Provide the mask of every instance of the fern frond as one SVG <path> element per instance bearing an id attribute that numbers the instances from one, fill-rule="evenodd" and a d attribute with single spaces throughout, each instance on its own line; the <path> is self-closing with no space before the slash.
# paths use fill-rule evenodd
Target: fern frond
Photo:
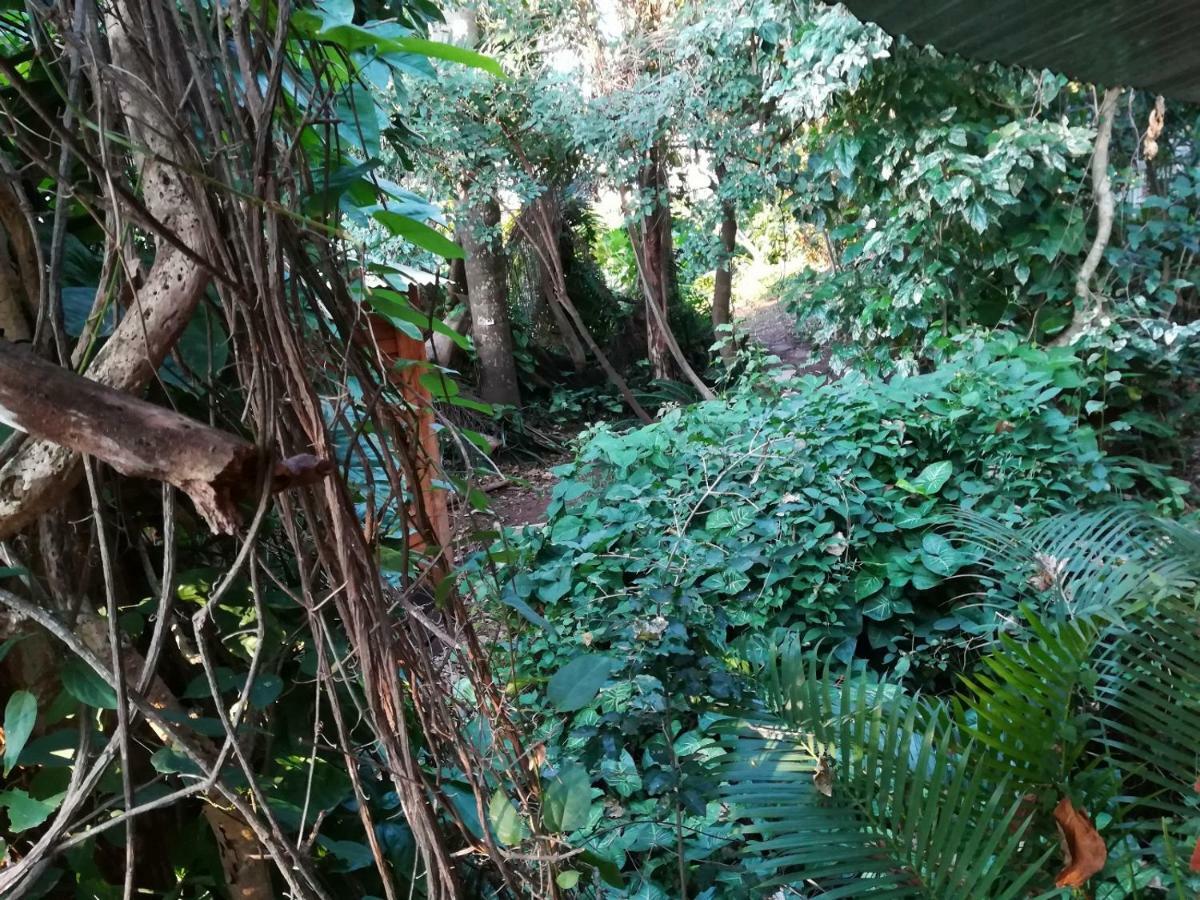
<path id="1" fill-rule="evenodd" d="M 1062 619 L 1098 614 L 1110 616 L 1119 605 L 1134 598 L 1156 599 L 1195 590 L 1200 582 L 1200 533 L 1149 514 L 1135 506 L 1117 506 L 1086 512 L 1057 515 L 1019 529 L 973 511 L 957 510 L 951 516 L 953 537 L 982 551 L 984 565 L 1001 575 L 1020 575 L 1042 601 L 1050 600 L 1050 609 Z"/>
<path id="2" fill-rule="evenodd" d="M 972 762 L 973 746 L 957 747 L 945 729 L 946 718 L 892 685 L 874 683 L 868 675 L 840 675 L 810 659 L 805 665 L 796 644 L 779 650 L 763 673 L 768 710 L 762 718 L 726 730 L 725 798 L 748 823 L 745 830 L 758 836 L 748 849 L 762 857 L 773 883 L 819 882 L 825 898 L 863 896 L 948 898 L 1017 896 L 1040 867 L 1022 853 L 1027 822 L 1017 818 L 1019 804 L 1007 779 L 988 785 L 983 770 Z M 817 783 L 831 767 L 830 797 L 823 794 Z"/>

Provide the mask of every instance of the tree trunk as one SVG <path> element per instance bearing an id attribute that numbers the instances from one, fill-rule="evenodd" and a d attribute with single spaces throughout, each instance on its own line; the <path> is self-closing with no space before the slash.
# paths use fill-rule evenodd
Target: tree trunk
<path id="1" fill-rule="evenodd" d="M 465 270 L 474 340 L 479 362 L 480 395 L 486 402 L 515 406 L 520 406 L 520 393 L 513 351 L 513 341 L 508 317 L 505 267 L 498 234 L 500 215 L 498 202 L 492 197 L 482 201 L 470 202 L 468 195 L 468 186 L 464 186 L 460 195 L 464 210 L 458 229 L 459 240 L 466 253 Z"/>
<path id="2" fill-rule="evenodd" d="M 551 232 L 542 243 L 553 238 L 553 246 L 542 247 L 543 253 L 537 253 L 542 289 L 557 330 L 576 372 L 582 372 L 586 364 L 586 352 L 558 298 L 556 275 L 562 273 L 562 292 L 565 296 L 565 263 L 562 252 L 562 220 L 559 205 L 549 189 L 532 202 L 538 205 L 530 210 L 531 214 L 541 216 Z M 552 254 L 555 269 L 550 266 Z"/>
<path id="3" fill-rule="evenodd" d="M 732 271 L 737 232 L 736 206 L 729 199 L 721 202 L 721 217 L 719 237 L 721 253 L 715 273 L 711 314 L 713 327 L 718 340 L 724 339 L 720 352 L 723 360 L 727 366 L 733 363 L 736 353 L 732 330 L 723 331 L 722 326 L 731 325 Z M 719 183 L 724 180 L 725 170 L 723 165 L 718 165 L 717 172 Z"/>
<path id="4" fill-rule="evenodd" d="M 651 197 L 650 209 L 641 222 L 641 255 L 644 272 L 645 301 L 648 309 L 647 322 L 647 353 L 653 376 L 659 379 L 672 379 L 675 373 L 667 338 L 658 322 L 669 320 L 669 308 L 674 286 L 671 268 L 673 264 L 673 242 L 671 238 L 671 215 L 661 143 L 656 142 L 642 171 L 639 187 L 642 197 Z M 649 312 L 652 303 L 658 315 Z"/>
<path id="5" fill-rule="evenodd" d="M 195 262 L 205 249 L 201 216 L 184 175 L 193 165 L 187 157 L 187 143 L 178 133 L 175 122 L 166 117 L 164 98 L 146 94 L 146 85 L 155 83 L 129 34 L 130 23 L 141 22 L 138 7 L 120 3 L 104 18 L 114 65 L 117 96 L 135 146 L 146 150 L 134 155 L 140 170 L 146 209 L 175 239 L 157 239 L 154 261 L 131 306 L 112 335 L 86 369 L 88 378 L 118 390 L 137 393 L 149 383 L 186 325 L 209 282 L 211 274 Z M 0 538 L 30 526 L 39 514 L 53 507 L 79 480 L 78 456 L 63 447 L 31 439 L 0 468 Z"/>
<path id="6" fill-rule="evenodd" d="M 1051 346 L 1071 346 L 1104 312 L 1103 298 L 1091 290 L 1091 281 L 1102 259 L 1111 235 L 1114 216 L 1114 202 L 1108 170 L 1109 150 L 1117 104 L 1122 92 L 1122 88 L 1108 88 L 1099 106 L 1097 133 L 1091 165 L 1091 176 L 1093 195 L 1097 211 L 1097 228 L 1091 247 L 1077 274 L 1075 285 L 1076 298 L 1079 304 L 1069 325 L 1051 341 Z"/>

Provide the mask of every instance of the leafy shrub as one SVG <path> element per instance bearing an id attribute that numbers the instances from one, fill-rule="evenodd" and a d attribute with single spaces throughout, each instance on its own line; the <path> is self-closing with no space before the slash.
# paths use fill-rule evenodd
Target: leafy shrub
<path id="1" fill-rule="evenodd" d="M 821 643 L 844 662 L 863 655 L 918 684 L 938 683 L 968 641 L 992 633 L 1006 608 L 959 602 L 953 579 L 974 561 L 933 530 L 947 506 L 976 510 L 1014 525 L 1045 513 L 1115 498 L 1146 485 L 1168 492 L 1172 484 L 1153 466 L 1103 453 L 1084 410 L 1095 388 L 1070 351 L 1035 351 L 1003 338 L 970 343 L 931 373 L 883 378 L 852 374 L 830 385 L 811 377 L 780 385 L 762 380 L 728 399 L 669 411 L 657 423 L 622 435 L 600 425 L 588 434 L 574 463 L 560 468 L 545 528 L 525 531 L 505 553 L 510 565 L 501 600 L 549 628 L 519 630 L 510 645 L 511 683 L 524 689 L 539 685 L 581 658 L 593 661 L 604 674 L 583 704 L 549 704 L 568 716 L 564 733 L 553 716 L 543 734 L 556 754 L 582 762 L 604 792 L 608 820 L 587 846 L 619 865 L 628 853 L 650 854 L 638 864 L 644 877 L 663 861 L 641 827 L 653 824 L 662 846 L 675 845 L 662 823 L 674 823 L 685 840 L 697 887 L 723 879 L 722 839 L 733 826 L 722 817 L 707 761 L 714 751 L 699 727 L 702 711 L 716 702 L 738 702 L 743 694 L 738 636 L 790 628 L 807 648 Z M 542 691 L 528 689 L 521 701 L 542 706 Z"/>
<path id="2" fill-rule="evenodd" d="M 770 646 L 757 663 L 762 707 L 722 723 L 727 797 L 756 840 L 746 846 L 746 870 L 782 884 L 811 879 L 848 896 L 882 886 L 894 897 L 1015 897 L 1090 881 L 1097 897 L 1195 896 L 1200 880 L 1185 861 L 1198 833 L 1194 748 L 1200 737 L 1199 641 L 1194 628 L 1196 574 L 1200 569 L 1200 533 L 1121 508 L 1044 519 L 1031 529 L 1012 530 L 975 515 L 959 516 L 964 537 L 987 552 L 995 578 L 1018 580 L 1028 604 L 958 686 L 957 697 L 919 700 L 877 677 L 822 665 L 794 645 Z M 1057 821 L 1069 850 L 1064 869 Z"/>

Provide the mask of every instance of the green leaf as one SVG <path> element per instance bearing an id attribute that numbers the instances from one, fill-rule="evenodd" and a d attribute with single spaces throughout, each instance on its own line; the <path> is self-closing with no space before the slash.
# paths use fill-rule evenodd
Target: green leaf
<path id="1" fill-rule="evenodd" d="M 268 673 L 259 676 L 249 690 L 248 699 L 251 705 L 260 709 L 267 707 L 276 700 L 282 691 L 283 683 L 278 675 Z"/>
<path id="2" fill-rule="evenodd" d="M 884 580 L 878 576 L 864 571 L 859 573 L 854 582 L 854 595 L 856 600 L 860 601 L 876 593 L 881 590 L 884 584 Z"/>
<path id="3" fill-rule="evenodd" d="M 939 461 L 926 466 L 912 482 L 900 478 L 896 483 L 897 487 L 912 493 L 924 496 L 931 496 L 938 493 L 953 473 L 953 465 L 948 461 Z"/>
<path id="4" fill-rule="evenodd" d="M 117 709 L 117 700 L 115 691 L 89 666 L 81 660 L 72 657 L 64 667 L 61 678 L 64 689 L 79 702 L 89 706 L 105 709 Z"/>
<path id="5" fill-rule="evenodd" d="M 577 857 L 580 862 L 594 868 L 598 873 L 603 881 L 610 886 L 619 889 L 624 888 L 624 881 L 619 866 L 611 860 L 603 857 L 593 851 L 585 851 Z"/>
<path id="6" fill-rule="evenodd" d="M 370 848 L 364 843 L 346 840 L 336 840 L 329 838 L 321 837 L 318 842 L 322 847 L 338 860 L 338 864 L 332 868 L 338 872 L 351 872 L 371 866 L 374 860 Z"/>
<path id="7" fill-rule="evenodd" d="M 591 803 L 591 780 L 586 770 L 574 763 L 567 763 L 562 767 L 546 789 L 543 801 L 543 815 L 546 826 L 552 831 L 565 833 L 578 830 L 586 824 Z"/>
<path id="8" fill-rule="evenodd" d="M 569 868 L 558 873 L 555 880 L 557 885 L 562 888 L 568 890 L 575 888 L 580 879 L 580 872 Z"/>
<path id="9" fill-rule="evenodd" d="M 61 793 L 44 800 L 33 798 L 26 791 L 19 789 L 11 789 L 0 794 L 0 806 L 7 808 L 11 832 L 19 833 L 43 824 L 60 804 L 66 793 Z"/>
<path id="10" fill-rule="evenodd" d="M 196 764 L 181 753 L 170 747 L 162 747 L 151 755 L 150 759 L 153 769 L 162 774 L 180 774 L 191 775 L 199 777 L 203 774 Z"/>
<path id="11" fill-rule="evenodd" d="M 572 712 L 583 708 L 591 703 L 618 664 L 613 658 L 602 654 L 585 654 L 575 658 L 551 677 L 547 690 L 548 699 L 559 711 Z"/>
<path id="12" fill-rule="evenodd" d="M 387 47 L 403 51 L 457 63 L 482 70 L 501 78 L 507 77 L 497 61 L 474 50 L 450 44 L 414 37 L 403 37 L 387 41 Z"/>
<path id="13" fill-rule="evenodd" d="M 367 298 L 369 305 L 378 312 L 392 319 L 411 324 L 422 330 L 429 329 L 446 337 L 466 351 L 471 347 L 469 338 L 451 328 L 440 319 L 413 306 L 406 296 L 398 292 L 383 288 L 373 288 Z"/>
<path id="14" fill-rule="evenodd" d="M 5 747 L 4 752 L 4 776 L 8 775 L 17 763 L 18 758 L 33 730 L 37 715 L 37 701 L 33 694 L 27 691 L 17 691 L 11 695 L 6 706 L 4 720 Z"/>
<path id="15" fill-rule="evenodd" d="M 951 575 L 961 567 L 964 561 L 946 538 L 939 534 L 931 532 L 925 535 L 922 541 L 921 554 L 921 560 L 925 567 L 935 574 L 944 577 Z"/>
<path id="16" fill-rule="evenodd" d="M 372 216 L 393 235 L 400 237 L 421 248 L 448 259 L 465 259 L 465 254 L 460 246 L 431 227 L 406 215 L 386 210 L 377 210 Z"/>
<path id="17" fill-rule="evenodd" d="M 502 789 L 497 789 L 490 800 L 488 809 L 489 819 L 498 839 L 506 846 L 512 846 L 518 844 L 529 835 L 529 830 L 517 810 Z"/>
<path id="18" fill-rule="evenodd" d="M 601 764 L 600 775 L 607 785 L 617 792 L 622 797 L 628 798 L 643 788 L 643 781 L 638 771 L 635 761 L 627 749 L 623 749 L 617 759 L 609 758 L 604 759 Z"/>

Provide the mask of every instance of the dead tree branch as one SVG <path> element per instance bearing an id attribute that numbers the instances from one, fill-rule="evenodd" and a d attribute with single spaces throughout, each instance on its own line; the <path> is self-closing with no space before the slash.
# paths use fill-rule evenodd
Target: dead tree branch
<path id="1" fill-rule="evenodd" d="M 259 468 L 265 463 L 259 450 L 246 440 L 80 376 L 45 361 L 18 346 L 0 340 L 0 421 L 39 439 L 99 459 L 125 475 L 167 482 L 187 494 L 215 533 L 233 533 L 240 523 L 237 501 L 253 489 Z M 332 471 L 330 465 L 307 454 L 280 462 L 274 474 L 278 488 L 294 487 L 320 478 Z"/>

